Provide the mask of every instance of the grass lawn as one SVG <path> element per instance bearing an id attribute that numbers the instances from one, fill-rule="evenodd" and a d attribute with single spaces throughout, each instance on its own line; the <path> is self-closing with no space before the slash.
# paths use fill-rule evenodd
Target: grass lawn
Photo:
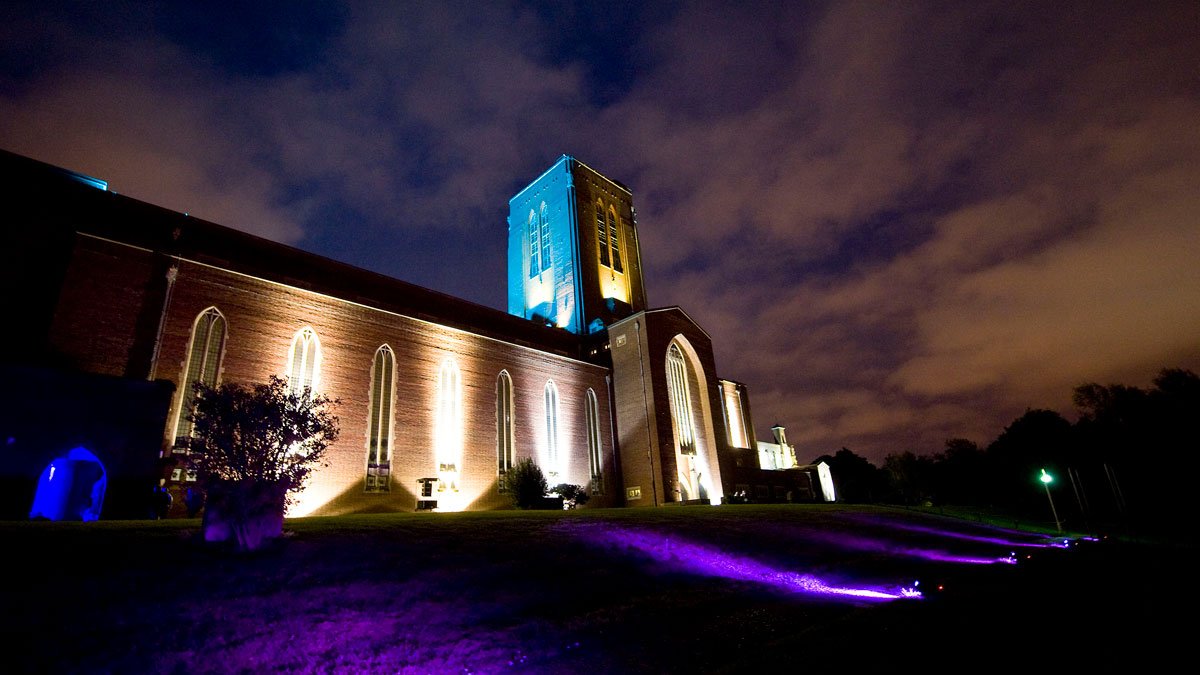
<path id="1" fill-rule="evenodd" d="M 95 673 L 362 672 L 397 673 L 735 673 L 838 668 L 838 672 L 952 672 L 1114 668 L 1123 663 L 1154 671 L 1185 654 L 1185 628 L 1172 617 L 1195 606 L 1191 549 L 1107 540 L 1054 539 L 977 522 L 900 509 L 823 505 L 736 505 L 650 509 L 371 515 L 287 520 L 284 538 L 254 554 L 238 554 L 198 541 L 199 520 L 74 523 L 0 522 L 8 574 L 0 599 L 0 619 L 7 651 L 3 672 Z M 892 599 L 915 585 L 924 597 Z"/>

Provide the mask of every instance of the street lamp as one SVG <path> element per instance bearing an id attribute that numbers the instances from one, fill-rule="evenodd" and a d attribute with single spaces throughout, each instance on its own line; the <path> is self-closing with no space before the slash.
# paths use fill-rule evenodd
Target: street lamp
<path id="1" fill-rule="evenodd" d="M 1054 479 L 1052 475 L 1048 474 L 1044 468 L 1042 468 L 1040 478 L 1044 486 L 1056 523 L 1057 530 L 1060 534 L 1062 531 L 1062 527 L 1057 514 L 1049 488 L 1049 485 Z"/>

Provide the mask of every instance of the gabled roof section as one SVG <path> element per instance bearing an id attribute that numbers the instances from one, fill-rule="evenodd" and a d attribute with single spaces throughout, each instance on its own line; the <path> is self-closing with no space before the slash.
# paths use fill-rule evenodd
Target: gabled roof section
<path id="1" fill-rule="evenodd" d="M 579 338 L 566 331 L 542 326 L 494 309 L 237 230 L 108 191 L 95 189 L 97 185 L 76 179 L 78 174 L 0 149 L 0 207 L 6 227 L 39 229 L 36 235 L 59 239 L 77 232 L 307 290 L 378 309 L 573 358 L 585 358 Z"/>
<path id="2" fill-rule="evenodd" d="M 569 163 L 575 160 L 570 156 L 563 153 L 558 159 L 539 175 L 515 193 L 509 200 L 510 204 L 515 201 L 531 187 L 541 181 L 544 177 L 558 169 L 559 166 L 565 162 Z"/>
<path id="3" fill-rule="evenodd" d="M 669 306 L 669 307 L 649 309 L 644 312 L 647 314 L 673 312 L 677 312 L 680 314 L 698 330 L 702 333 L 711 341 L 712 339 L 710 335 L 685 311 L 680 306 Z"/>

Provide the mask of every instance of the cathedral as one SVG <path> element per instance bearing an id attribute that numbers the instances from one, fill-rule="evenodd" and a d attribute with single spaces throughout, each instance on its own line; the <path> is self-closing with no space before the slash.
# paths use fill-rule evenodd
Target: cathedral
<path id="1" fill-rule="evenodd" d="M 681 308 L 648 306 L 632 191 L 566 154 L 508 202 L 506 313 L 116 194 L 105 181 L 1 151 L 5 329 L 2 334 L 0 413 L 0 517 L 66 519 L 145 518 L 145 496 L 162 487 L 173 497 L 170 515 L 185 515 L 185 494 L 197 477 L 189 468 L 191 383 L 260 383 L 278 374 L 298 393 L 306 388 L 338 399 L 339 437 L 286 514 L 290 516 L 511 508 L 504 477 L 517 461 L 530 457 L 553 485 L 568 483 L 588 490 L 587 508 L 835 500 L 827 465 L 800 465 L 781 425 L 769 441 L 757 441 L 747 386 L 718 376 L 711 336 Z"/>

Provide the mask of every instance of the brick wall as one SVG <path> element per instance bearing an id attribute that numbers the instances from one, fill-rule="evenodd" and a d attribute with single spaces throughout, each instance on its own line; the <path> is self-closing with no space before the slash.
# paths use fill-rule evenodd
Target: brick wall
<path id="1" fill-rule="evenodd" d="M 132 365 L 130 359 L 139 341 L 137 331 L 139 319 L 147 309 L 147 290 L 151 283 L 156 260 L 151 252 L 77 234 L 61 296 L 51 325 L 49 338 L 50 348 L 65 361 L 62 365 L 93 373 L 121 376 L 129 374 Z"/>
<path id="2" fill-rule="evenodd" d="M 675 446 L 666 371 L 666 355 L 671 342 L 681 335 L 684 339 L 684 353 L 688 366 L 698 452 L 704 455 L 717 497 L 723 491 L 719 458 L 729 451 L 721 408 L 720 391 L 710 338 L 679 309 L 671 308 L 638 314 L 611 326 L 610 334 L 618 410 L 617 417 L 625 487 L 641 487 L 641 499 L 628 501 L 631 506 L 674 502 L 677 488 Z"/>
<path id="3" fill-rule="evenodd" d="M 592 505 L 611 505 L 617 477 L 609 420 L 610 410 L 605 368 L 487 338 L 292 287 L 181 260 L 154 375 L 180 382 L 195 317 L 212 305 L 226 316 L 228 331 L 220 381 L 263 382 L 272 374 L 284 374 L 293 335 L 304 326 L 311 326 L 319 338 L 322 353 L 318 390 L 342 402 L 335 411 L 340 421 L 340 438 L 329 451 L 329 465 L 312 476 L 296 513 L 322 515 L 354 512 L 413 510 L 416 505 L 419 478 L 437 476 L 434 447 L 438 378 L 441 361 L 452 356 L 460 369 L 463 396 L 464 438 L 460 496 L 466 509 L 506 508 L 510 501 L 497 490 L 496 381 L 502 368 L 513 378 L 515 459 L 533 456 L 545 445 L 544 386 L 552 378 L 559 391 L 560 454 L 566 459 L 567 469 L 559 481 L 587 485 L 590 479 L 584 406 L 587 387 L 595 391 L 600 408 L 602 452 L 608 495 L 593 498 Z M 386 342 L 397 358 L 393 419 L 391 493 L 364 492 L 370 371 L 376 349 Z M 164 444 L 171 443 L 179 402 L 177 394 L 164 435 Z"/>

